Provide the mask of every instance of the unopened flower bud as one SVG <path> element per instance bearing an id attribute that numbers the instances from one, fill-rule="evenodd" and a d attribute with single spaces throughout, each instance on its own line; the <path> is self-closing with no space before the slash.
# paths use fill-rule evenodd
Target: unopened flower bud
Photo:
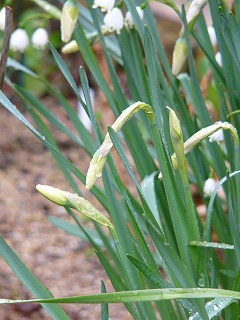
<path id="1" fill-rule="evenodd" d="M 211 195 L 212 195 L 215 188 L 217 184 L 217 183 L 213 178 L 209 178 L 205 181 L 203 189 L 203 193 L 205 197 L 211 197 Z"/>
<path id="2" fill-rule="evenodd" d="M 76 41 L 77 40 L 71 40 L 70 42 L 63 46 L 61 50 L 63 52 L 61 53 L 68 54 L 74 53 L 78 51 L 79 51 L 79 47 Z M 98 35 L 97 32 L 92 32 L 90 33 L 86 33 L 85 35 L 88 40 L 90 44 L 93 44 L 95 41 Z"/>
<path id="3" fill-rule="evenodd" d="M 6 11 L 5 7 L 3 7 L 0 12 L 0 30 L 4 30 L 5 28 L 5 17 Z"/>
<path id="4" fill-rule="evenodd" d="M 239 145 L 239 141 L 238 134 L 236 128 L 229 123 L 227 122 L 221 122 L 219 121 L 207 127 L 203 128 L 190 137 L 184 144 L 184 153 L 185 155 L 189 153 L 194 147 L 204 139 L 210 136 L 219 130 L 223 129 L 224 130 L 228 130 L 231 134 L 234 140 L 235 145 Z M 174 169 L 177 169 L 178 165 L 176 157 L 176 154 L 174 153 L 171 158 Z M 162 176 L 161 171 L 158 177 L 160 179 L 162 179 Z"/>
<path id="5" fill-rule="evenodd" d="M 28 46 L 29 44 L 29 38 L 25 30 L 20 28 L 17 28 L 12 34 L 10 40 L 10 49 L 14 51 L 24 52 Z"/>
<path id="6" fill-rule="evenodd" d="M 115 2 L 115 0 L 95 0 L 92 7 L 95 9 L 95 8 L 100 7 L 102 12 L 108 11 L 112 9 L 113 9 Z"/>
<path id="7" fill-rule="evenodd" d="M 186 19 L 188 24 L 195 20 L 200 13 L 204 6 L 206 5 L 207 1 L 208 0 L 193 0 L 190 4 L 186 14 Z"/>
<path id="8" fill-rule="evenodd" d="M 102 171 L 107 159 L 107 156 L 111 149 L 113 144 L 108 133 L 107 133 L 103 142 L 99 149 L 95 153 L 90 163 L 86 178 L 86 188 L 91 189 L 97 178 L 102 175 Z M 140 110 L 143 109 L 152 123 L 154 119 L 153 113 L 151 107 L 147 104 L 139 101 L 133 104 L 124 110 L 111 127 L 117 133 L 122 127 L 134 114 Z"/>
<path id="9" fill-rule="evenodd" d="M 33 46 L 38 49 L 43 49 L 47 46 L 48 40 L 48 33 L 46 29 L 42 28 L 39 28 L 34 31 L 34 32 L 31 39 L 32 41 Z"/>
<path id="10" fill-rule="evenodd" d="M 71 38 L 73 32 L 78 18 L 78 8 L 73 0 L 68 0 L 64 5 L 62 10 L 61 21 L 61 38 L 63 42 L 68 42 Z"/>
<path id="11" fill-rule="evenodd" d="M 69 192 L 58 189 L 50 186 L 44 185 L 37 185 L 36 188 L 38 191 L 40 193 L 49 200 L 61 206 L 72 208 L 85 215 L 86 216 L 102 225 L 106 226 L 112 229 L 113 227 L 112 223 L 90 203 L 90 202 L 83 198 L 78 196 L 77 194 L 73 194 Z"/>
<path id="12" fill-rule="evenodd" d="M 71 41 L 62 47 L 61 52 L 65 54 L 69 54 L 74 53 L 80 50 L 79 49 L 77 42 L 75 41 L 77 40 L 71 40 Z"/>
<path id="13" fill-rule="evenodd" d="M 173 147 L 175 152 L 177 164 L 183 179 L 186 179 L 186 160 L 184 152 L 184 145 L 182 131 L 180 124 L 180 122 L 175 112 L 171 108 L 167 107 L 169 110 L 169 120 L 170 134 Z"/>
<path id="14" fill-rule="evenodd" d="M 118 8 L 116 7 L 114 8 L 108 12 L 104 18 L 104 23 L 102 29 L 103 29 L 103 33 L 114 32 L 116 31 L 119 35 L 122 28 L 123 28 L 124 22 L 123 16 L 121 10 Z"/>
<path id="15" fill-rule="evenodd" d="M 185 38 L 182 37 L 177 40 L 177 41 L 174 48 L 172 62 L 172 72 L 175 76 L 179 74 L 185 62 L 187 55 L 187 43 Z"/>
<path id="16" fill-rule="evenodd" d="M 129 10 L 126 14 L 125 21 L 125 25 L 131 27 L 129 28 L 133 28 L 135 24 L 131 13 Z M 136 9 L 138 13 L 140 19 L 143 20 L 144 15 L 144 11 L 138 6 L 137 5 Z"/>

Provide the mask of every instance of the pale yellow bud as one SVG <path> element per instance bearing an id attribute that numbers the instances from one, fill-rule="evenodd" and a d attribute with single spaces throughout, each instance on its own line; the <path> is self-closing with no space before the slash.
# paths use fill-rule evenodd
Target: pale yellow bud
<path id="1" fill-rule="evenodd" d="M 63 206 L 67 205 L 67 198 L 63 192 L 62 191 L 62 190 L 55 188 L 51 186 L 46 185 L 42 185 L 38 184 L 36 187 L 37 191 L 43 195 L 44 197 L 58 205 Z"/>
<path id="2" fill-rule="evenodd" d="M 183 178 L 186 178 L 186 161 L 184 152 L 184 148 L 183 137 L 179 119 L 178 118 L 175 112 L 171 108 L 167 107 L 169 110 L 169 122 L 171 139 L 175 153 L 176 157 L 177 164 Z"/>
<path id="3" fill-rule="evenodd" d="M 101 176 L 103 168 L 106 162 L 106 158 L 111 149 L 113 145 L 111 140 L 109 134 L 107 133 L 103 142 L 99 149 L 95 153 L 90 163 L 86 178 L 86 188 L 91 189 L 95 182 L 97 178 Z M 148 104 L 139 101 L 133 104 L 124 110 L 111 127 L 117 133 L 127 121 L 137 112 L 142 109 L 144 110 L 148 117 L 151 123 L 155 119 L 151 108 Z"/>
<path id="4" fill-rule="evenodd" d="M 76 41 L 74 40 L 71 41 L 65 45 L 63 46 L 61 50 L 63 54 L 69 54 L 74 53 L 80 50 L 79 49 L 79 48 Z"/>
<path id="5" fill-rule="evenodd" d="M 78 18 L 78 7 L 70 0 L 68 0 L 64 5 L 62 10 L 61 21 L 61 38 L 63 42 L 68 42 L 71 38 L 73 32 Z"/>
<path id="6" fill-rule="evenodd" d="M 204 6 L 206 5 L 207 1 L 208 0 L 193 0 L 190 4 L 187 11 L 186 16 L 187 23 L 190 24 L 190 28 L 192 27 L 191 23 L 192 21 L 194 25 L 195 20 L 201 12 Z"/>
<path id="7" fill-rule="evenodd" d="M 186 39 L 182 37 L 177 40 L 177 41 L 174 48 L 172 62 L 172 72 L 175 76 L 179 74 L 183 67 L 187 57 L 187 46 Z"/>
<path id="8" fill-rule="evenodd" d="M 94 207 L 90 202 L 76 194 L 72 194 L 72 193 L 55 188 L 50 186 L 45 185 L 41 185 L 37 184 L 36 188 L 44 197 L 53 202 L 61 206 L 69 207 L 74 209 L 100 224 L 108 227 L 112 229 L 113 229 L 113 226 L 109 219 L 107 218 Z"/>
<path id="9" fill-rule="evenodd" d="M 219 121 L 214 124 L 204 128 L 200 130 L 189 138 L 184 144 L 184 152 L 185 156 L 189 152 L 200 142 L 207 137 L 211 136 L 211 135 L 217 131 L 222 129 L 225 130 L 229 130 L 233 138 L 235 143 L 239 143 L 239 141 L 238 134 L 236 128 L 229 123 L 227 122 L 221 122 Z M 174 153 L 171 158 L 174 169 L 178 169 L 178 162 L 177 164 L 176 154 Z M 161 171 L 158 177 L 160 179 L 162 179 L 162 176 Z"/>

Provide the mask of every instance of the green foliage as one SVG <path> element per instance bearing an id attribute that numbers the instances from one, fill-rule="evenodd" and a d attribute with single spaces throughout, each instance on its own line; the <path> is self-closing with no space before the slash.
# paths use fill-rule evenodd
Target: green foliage
<path id="1" fill-rule="evenodd" d="M 216 319 L 220 314 L 223 319 L 230 320 L 238 318 L 240 250 L 240 191 L 240 154 L 238 134 L 234 128 L 240 128 L 240 75 L 239 37 L 240 33 L 240 7 L 236 0 L 234 15 L 224 2 L 220 8 L 215 0 L 209 2 L 211 14 L 216 33 L 219 50 L 222 56 L 222 67 L 216 62 L 203 14 L 198 15 L 189 31 L 184 8 L 179 14 L 182 19 L 189 66 L 189 72 L 173 76 L 157 31 L 153 15 L 147 5 L 144 10 L 144 22 L 139 18 L 135 7 L 141 1 L 125 0 L 124 4 L 134 17 L 136 25 L 133 29 L 123 27 L 120 34 L 103 36 L 101 29 L 103 16 L 99 9 L 92 9 L 92 1 L 86 0 L 87 8 L 79 5 L 79 21 L 74 34 L 81 56 L 107 101 L 110 109 L 117 121 L 126 115 L 126 109 L 139 101 L 139 105 L 148 105 L 151 118 L 141 111 L 123 120 L 120 128 L 109 122 L 108 135 L 104 141 L 103 130 L 96 119 L 91 101 L 87 76 L 83 68 L 79 68 L 79 76 L 83 90 L 84 100 L 80 95 L 76 84 L 64 60 L 51 44 L 50 48 L 54 59 L 67 83 L 81 103 L 91 120 L 94 138 L 86 129 L 84 125 L 63 95 L 53 85 L 24 66 L 9 59 L 8 65 L 27 74 L 46 87 L 49 95 L 57 99 L 59 103 L 73 123 L 77 133 L 73 133 L 27 88 L 15 85 L 7 78 L 7 82 L 26 105 L 35 123 L 34 128 L 1 91 L 0 103 L 24 124 L 49 149 L 72 189 L 79 196 L 68 194 L 70 198 L 77 202 L 86 182 L 86 175 L 65 158 L 45 122 L 48 121 L 75 143 L 77 148 L 94 158 L 95 163 L 106 157 L 106 165 L 101 166 L 103 187 L 99 187 L 97 180 L 91 191 L 104 208 L 108 218 L 110 234 L 106 234 L 106 229 L 96 218 L 93 222 L 94 231 L 84 227 L 71 209 L 81 210 L 69 200 L 64 203 L 67 213 L 72 216 L 74 223 L 65 223 L 60 219 L 51 217 L 50 221 L 56 226 L 91 243 L 116 292 L 107 294 L 107 289 L 102 282 L 102 294 L 54 299 L 40 292 L 33 293 L 38 300 L 29 301 L 43 303 L 45 308 L 50 303 L 102 303 L 102 319 L 107 319 L 111 309 L 110 302 L 124 303 L 133 319 L 199 319 Z M 103 52 L 111 83 L 111 88 L 103 75 L 87 36 L 88 32 L 95 32 Z M 6 246 L 4 253 L 0 252 L 21 280 L 25 282 L 26 269 L 22 267 L 19 259 L 7 260 L 6 255 L 12 251 Z M 130 185 L 125 185 L 109 150 L 114 147 L 131 180 Z M 198 76 L 197 65 L 191 46 L 192 36 L 204 55 L 204 73 Z M 208 128 L 224 129 L 224 143 L 209 142 L 206 138 L 212 133 Z M 210 176 L 218 180 L 210 199 L 203 192 L 205 182 Z M 197 190 L 200 203 L 205 205 L 206 216 L 203 221 L 199 214 L 199 208 L 191 192 L 193 186 Z M 207 95 L 202 94 L 200 82 L 208 72 L 212 73 Z M 219 122 L 215 126 L 205 96 L 216 104 L 215 115 Z M 124 73 L 126 81 L 125 87 L 121 85 L 118 71 L 119 65 Z M 84 212 L 91 220 L 92 214 L 86 214 L 86 210 L 93 210 L 89 204 Z M 38 281 L 31 275 L 30 286 Z M 45 1 L 36 1 L 44 10 Z M 13 303 L 17 302 L 3 299 L 0 303 Z M 214 230 L 218 243 L 214 242 L 212 235 Z M 134 168 L 129 159 L 129 153 L 134 162 Z M 221 188 L 224 196 L 216 192 Z M 76 183 L 73 174 L 82 184 Z M 127 86 L 129 95 L 124 94 Z M 171 109 L 170 122 L 168 105 Z M 109 148 L 105 149 L 106 139 Z M 193 111 L 189 112 L 189 103 Z M 116 134 L 121 128 L 121 135 Z M 158 178 L 160 171 L 162 179 Z"/>

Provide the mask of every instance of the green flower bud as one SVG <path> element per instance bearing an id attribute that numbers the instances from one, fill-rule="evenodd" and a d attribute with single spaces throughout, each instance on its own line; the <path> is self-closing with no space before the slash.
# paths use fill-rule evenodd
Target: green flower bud
<path id="1" fill-rule="evenodd" d="M 68 0 L 64 5 L 62 10 L 61 21 L 61 38 L 63 42 L 68 42 L 71 38 L 73 32 L 78 18 L 78 8 L 73 0 Z"/>
<path id="2" fill-rule="evenodd" d="M 61 206 L 69 207 L 74 209 L 102 225 L 108 227 L 112 229 L 114 228 L 111 222 L 90 203 L 90 202 L 83 198 L 78 196 L 77 194 L 73 194 L 69 192 L 58 189 L 50 186 L 45 185 L 41 185 L 37 184 L 36 188 L 44 197 L 53 202 Z"/>
<path id="3" fill-rule="evenodd" d="M 179 74 L 184 64 L 187 57 L 187 43 L 185 38 L 184 37 L 180 37 L 177 41 L 174 48 L 172 62 L 172 72 L 175 76 Z"/>
<path id="4" fill-rule="evenodd" d="M 37 191 L 43 195 L 46 198 L 54 203 L 59 205 L 62 206 L 66 206 L 67 204 L 67 198 L 65 194 L 64 194 L 62 190 L 55 188 L 51 186 L 37 184 L 36 187 Z"/>
<path id="5" fill-rule="evenodd" d="M 169 117 L 170 133 L 173 146 L 176 155 L 176 159 L 178 167 L 180 170 L 183 179 L 186 179 L 186 160 L 184 152 L 184 145 L 182 132 L 179 119 L 178 118 L 175 112 L 171 108 L 167 107 L 169 110 Z"/>

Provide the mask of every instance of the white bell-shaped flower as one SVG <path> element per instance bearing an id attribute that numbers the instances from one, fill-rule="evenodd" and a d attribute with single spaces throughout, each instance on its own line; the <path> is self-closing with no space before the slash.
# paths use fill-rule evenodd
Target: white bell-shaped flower
<path id="1" fill-rule="evenodd" d="M 217 39 L 215 30 L 213 26 L 212 25 L 207 28 L 211 43 L 214 48 L 217 44 Z"/>
<path id="2" fill-rule="evenodd" d="M 217 183 L 213 178 L 209 178 L 205 181 L 203 189 L 203 193 L 205 197 L 211 197 L 212 194 L 217 184 Z"/>
<path id="3" fill-rule="evenodd" d="M 209 142 L 217 142 L 219 144 L 223 142 L 224 140 L 223 130 L 221 129 L 220 129 L 209 136 Z"/>
<path id="4" fill-rule="evenodd" d="M 29 43 L 29 38 L 26 31 L 24 29 L 18 28 L 12 34 L 10 40 L 10 49 L 14 51 L 24 52 L 27 47 L 28 47 Z"/>
<path id="5" fill-rule="evenodd" d="M 42 28 L 39 28 L 34 31 L 34 32 L 31 39 L 33 46 L 38 49 L 44 49 L 46 46 L 48 42 L 48 33 L 46 29 Z"/>
<path id="6" fill-rule="evenodd" d="M 108 11 L 113 9 L 115 2 L 115 0 L 95 0 L 92 7 L 95 8 L 100 7 L 102 12 Z"/>
<path id="7" fill-rule="evenodd" d="M 4 30 L 5 28 L 5 14 L 6 10 L 5 7 L 3 7 L 0 12 L 0 30 Z"/>
<path id="8" fill-rule="evenodd" d="M 104 33 L 108 32 L 112 32 L 116 31 L 119 35 L 121 30 L 124 24 L 124 21 L 122 13 L 120 9 L 116 7 L 109 11 L 108 12 L 104 18 L 103 31 Z"/>
<path id="9" fill-rule="evenodd" d="M 135 24 L 131 13 L 129 10 L 126 14 L 125 21 L 125 25 L 131 27 L 129 28 L 133 28 Z M 141 20 L 143 20 L 144 15 L 144 11 L 138 6 L 137 5 L 136 9 Z"/>

